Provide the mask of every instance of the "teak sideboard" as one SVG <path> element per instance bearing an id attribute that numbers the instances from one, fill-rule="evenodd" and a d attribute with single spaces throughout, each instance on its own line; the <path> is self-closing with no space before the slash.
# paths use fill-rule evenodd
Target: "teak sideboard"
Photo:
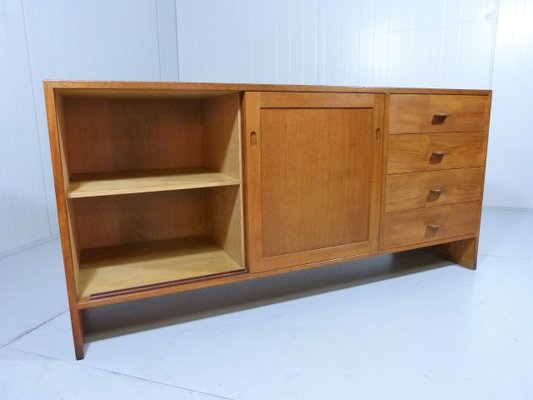
<path id="1" fill-rule="evenodd" d="M 491 99 L 491 90 L 414 89 L 189 83 L 44 81 L 62 247 L 76 356 L 83 359 L 83 309 L 240 281 L 359 258 L 423 247 L 453 262 L 471 268 L 476 266 Z"/>

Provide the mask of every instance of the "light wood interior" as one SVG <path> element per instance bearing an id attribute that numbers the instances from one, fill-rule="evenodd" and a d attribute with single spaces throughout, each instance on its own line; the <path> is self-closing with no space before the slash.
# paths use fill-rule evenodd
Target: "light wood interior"
<path id="1" fill-rule="evenodd" d="M 198 267 L 198 277 L 243 269 L 243 254 L 241 205 L 240 198 L 241 193 L 239 185 L 215 188 L 115 196 L 93 197 L 70 200 L 75 222 L 77 239 L 80 251 L 80 275 L 79 290 L 82 297 L 109 291 L 159 283 L 172 280 L 195 278 L 194 268 Z M 132 268 L 137 271 L 132 278 L 125 276 L 122 281 L 117 277 Z M 192 243 L 196 248 L 190 253 L 186 250 L 187 243 Z M 214 258 L 207 254 L 201 255 L 203 247 L 211 254 L 216 250 Z M 86 255 L 98 254 L 98 263 L 92 262 L 93 258 Z M 192 238 L 201 238 L 202 246 L 196 247 L 198 240 L 188 241 Z M 211 259 L 209 266 L 201 260 Z M 166 243 L 161 251 L 159 243 Z M 154 259 L 154 268 L 148 261 Z M 160 269 L 161 265 L 166 269 L 164 274 Z M 106 255 L 110 257 L 109 262 L 105 260 Z M 147 268 L 146 273 L 138 269 Z M 208 248 L 204 246 L 209 241 Z"/>
<path id="2" fill-rule="evenodd" d="M 173 175 L 177 168 L 198 168 L 222 173 L 240 181 L 240 126 L 239 95 L 234 94 L 205 98 L 199 96 L 191 97 L 159 97 L 155 98 L 121 97 L 68 96 L 59 98 L 62 104 L 61 112 L 62 116 L 61 129 L 67 171 L 70 183 L 87 180 L 105 178 L 107 174 L 116 177 L 123 173 L 122 179 L 136 179 L 135 170 L 142 177 L 155 171 L 156 176 Z M 147 187 L 159 186 L 157 181 Z M 123 180 L 118 186 L 128 185 Z M 214 187 L 218 180 L 214 177 Z M 140 182 L 133 182 L 132 187 Z M 68 191 L 76 190 L 75 186 Z"/>
<path id="3" fill-rule="evenodd" d="M 80 299 L 85 299 L 97 294 L 104 295 L 110 292 L 140 289 L 147 286 L 167 282 L 191 279 L 232 272 L 242 270 L 242 266 L 217 244 L 205 236 L 194 236 L 175 239 L 171 239 L 108 247 L 82 250 L 80 258 L 81 262 L 79 289 Z"/>
<path id="4" fill-rule="evenodd" d="M 114 92 L 88 93 L 82 91 L 58 96 L 58 124 L 61 143 L 71 237 L 79 298 L 106 292 L 179 280 L 197 278 L 244 269 L 240 127 L 240 97 L 238 93 L 198 92 L 170 94 Z"/>
<path id="5" fill-rule="evenodd" d="M 240 185 L 239 179 L 202 167 L 191 167 L 187 168 L 110 172 L 76 174 L 71 177 L 68 192 L 68 198 L 76 198 L 153 192 L 225 186 Z"/>
<path id="6" fill-rule="evenodd" d="M 61 165 L 61 169 L 64 186 L 63 190 L 68 194 L 69 176 L 67 162 L 67 149 L 66 136 L 64 132 L 66 124 L 65 123 L 64 102 L 62 96 L 55 96 L 56 113 L 58 134 L 57 138 L 59 142 L 59 146 Z M 75 222 L 71 208 L 65 199 L 66 205 L 65 210 L 67 218 L 66 219 L 66 224 L 68 225 L 69 239 L 68 243 L 71 248 L 72 258 L 72 269 L 75 285 L 77 286 L 79 282 L 79 254 L 78 241 L 76 236 L 74 233 L 76 229 Z"/>

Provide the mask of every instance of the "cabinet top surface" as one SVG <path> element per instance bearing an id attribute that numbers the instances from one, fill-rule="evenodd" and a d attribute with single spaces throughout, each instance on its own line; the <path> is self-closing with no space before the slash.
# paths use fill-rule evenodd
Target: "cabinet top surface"
<path id="1" fill-rule="evenodd" d="M 317 85 L 293 85 L 271 84 L 225 83 L 172 82 L 150 82 L 128 81 L 84 81 L 62 80 L 44 80 L 44 87 L 66 93 L 82 93 L 86 91 L 108 91 L 121 90 L 144 91 L 197 91 L 228 92 L 263 91 L 310 92 L 368 93 L 416 94 L 452 94 L 475 95 L 490 95 L 493 91 L 478 89 L 455 89 L 433 88 L 412 88 L 372 87 L 333 86 Z"/>

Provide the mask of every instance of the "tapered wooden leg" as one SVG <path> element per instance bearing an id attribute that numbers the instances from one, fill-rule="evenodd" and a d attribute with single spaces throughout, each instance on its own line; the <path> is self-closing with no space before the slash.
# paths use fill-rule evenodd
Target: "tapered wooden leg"
<path id="1" fill-rule="evenodd" d="M 71 309 L 70 313 L 71 319 L 72 329 L 74 345 L 75 349 L 75 355 L 77 360 L 80 360 L 84 358 L 84 345 L 83 322 L 83 317 L 82 310 L 76 309 Z"/>
<path id="2" fill-rule="evenodd" d="M 428 251 L 450 261 L 470 269 L 475 270 L 477 266 L 478 237 L 434 246 L 427 248 Z"/>

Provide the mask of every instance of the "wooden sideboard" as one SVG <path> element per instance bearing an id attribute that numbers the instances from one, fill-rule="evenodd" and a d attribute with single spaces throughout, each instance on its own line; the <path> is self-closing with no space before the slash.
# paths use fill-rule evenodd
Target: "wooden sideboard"
<path id="1" fill-rule="evenodd" d="M 453 262 L 474 269 L 476 265 L 491 99 L 490 90 L 415 89 L 189 83 L 44 81 L 45 93 L 62 245 L 76 357 L 83 358 L 83 309 L 251 279 L 371 256 L 423 247 Z"/>

